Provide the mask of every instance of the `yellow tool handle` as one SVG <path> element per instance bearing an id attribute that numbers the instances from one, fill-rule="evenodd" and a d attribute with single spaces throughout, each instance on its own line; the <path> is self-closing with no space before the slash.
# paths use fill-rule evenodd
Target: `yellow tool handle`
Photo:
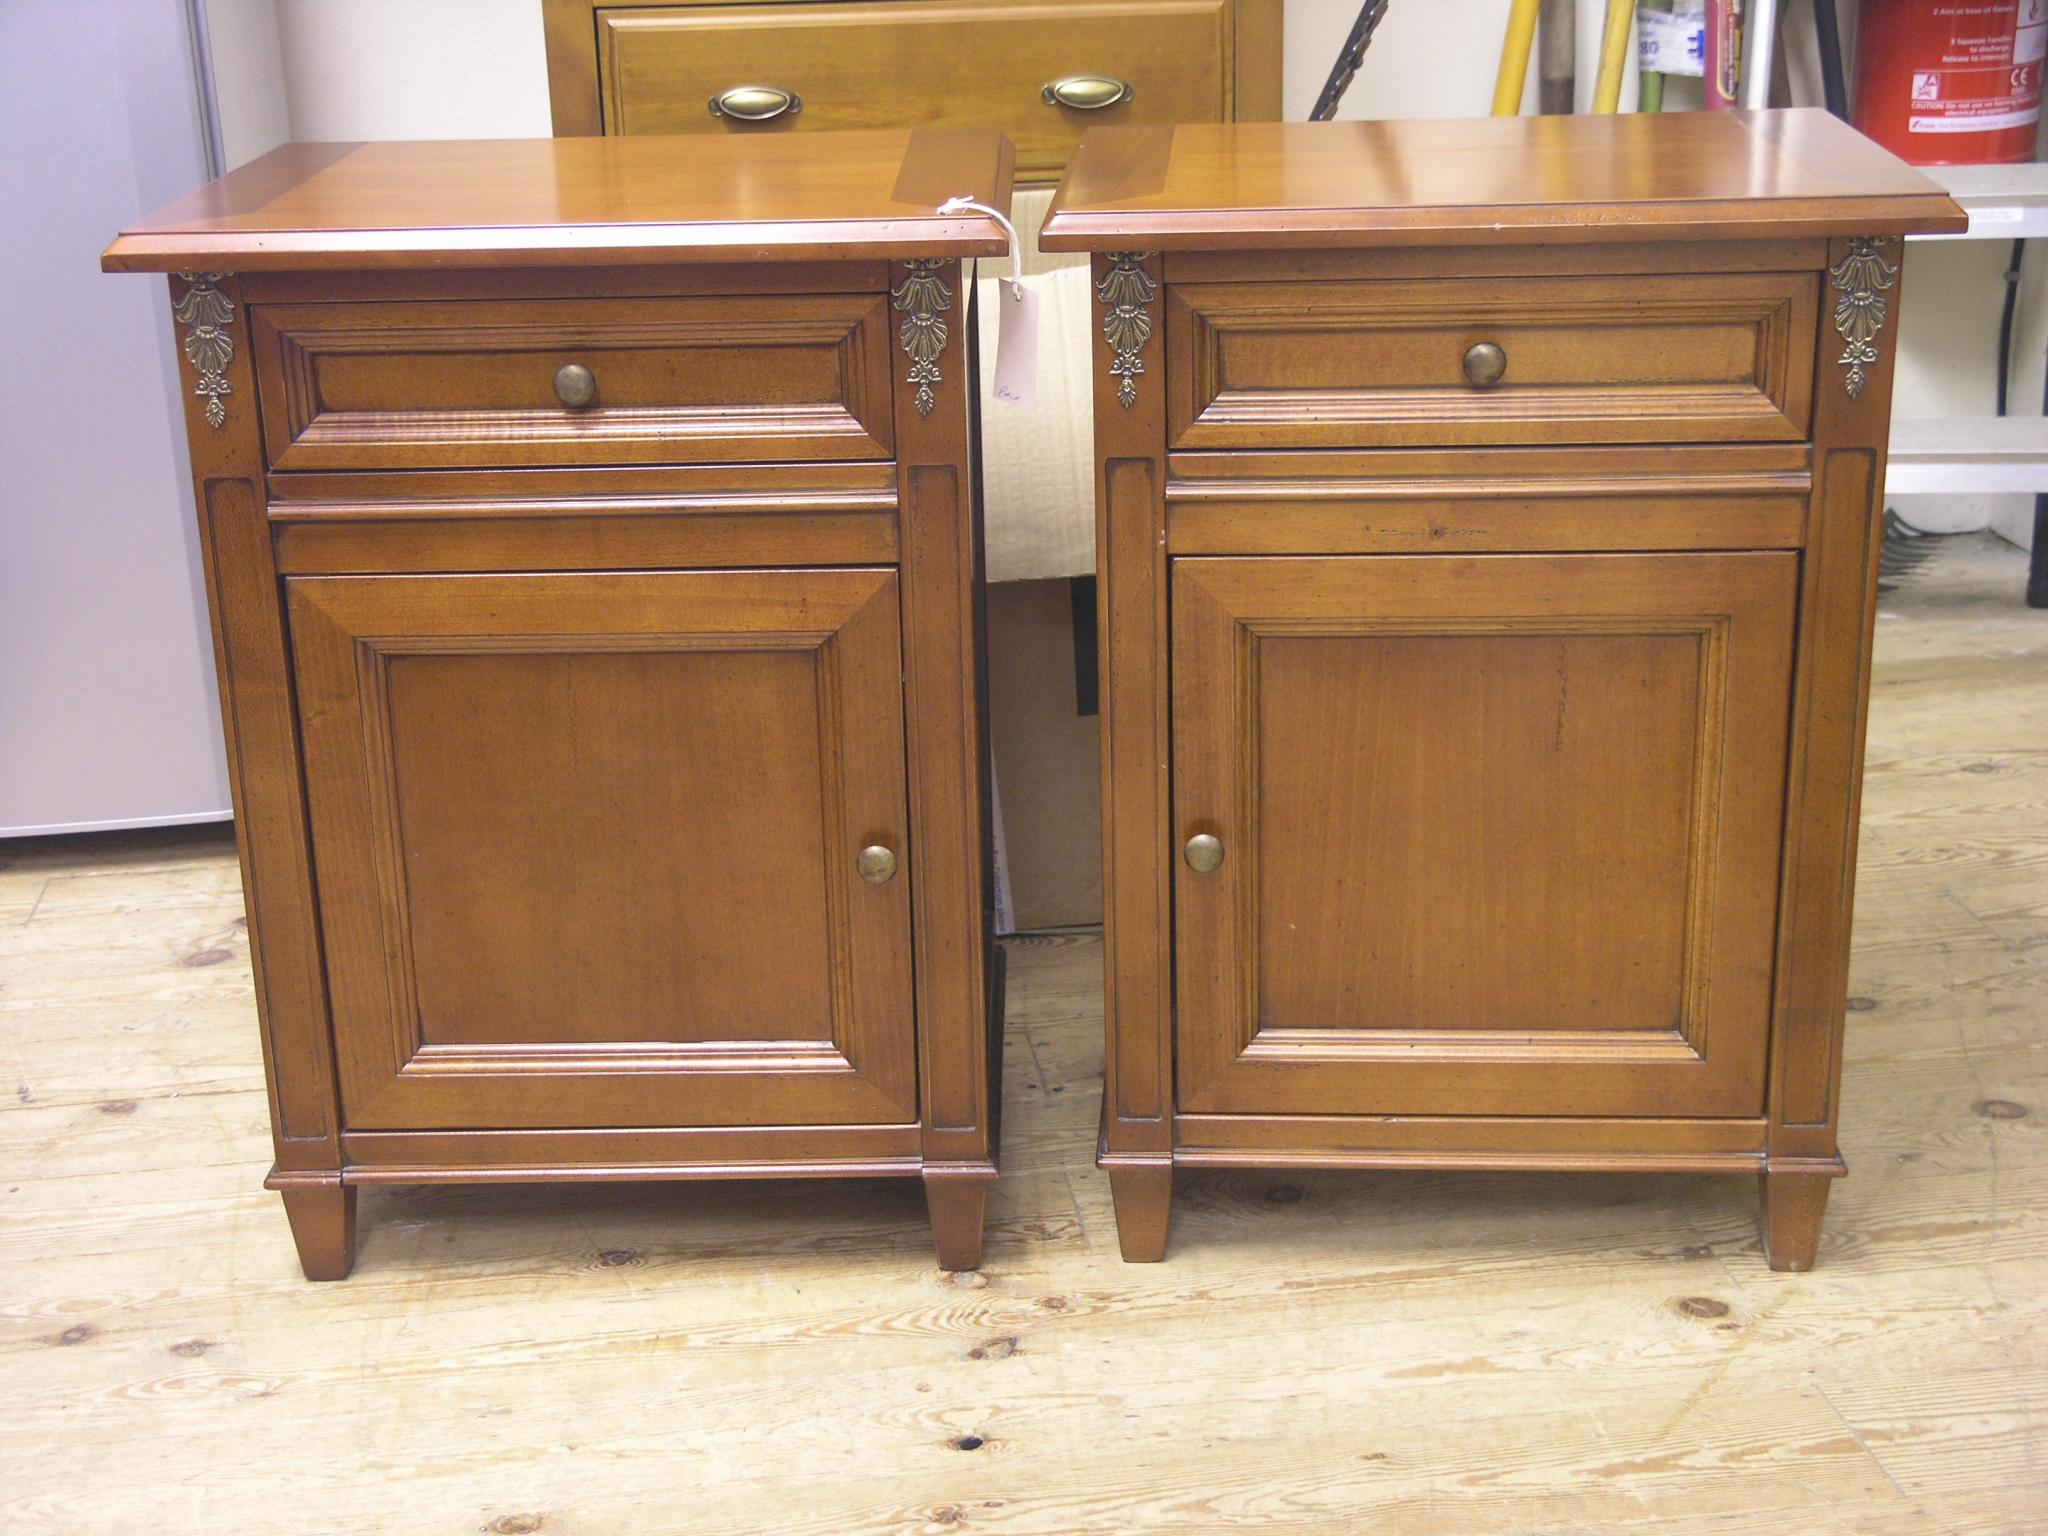
<path id="1" fill-rule="evenodd" d="M 1519 114 L 1541 0 L 1513 0 L 1506 32 L 1492 106 L 1492 116 L 1511 116 Z"/>
<path id="2" fill-rule="evenodd" d="M 1600 63 L 1594 92 L 1592 109 L 1595 113 L 1613 114 L 1618 111 L 1628 46 L 1633 37 L 1634 0 L 1608 0 L 1602 41 Z"/>

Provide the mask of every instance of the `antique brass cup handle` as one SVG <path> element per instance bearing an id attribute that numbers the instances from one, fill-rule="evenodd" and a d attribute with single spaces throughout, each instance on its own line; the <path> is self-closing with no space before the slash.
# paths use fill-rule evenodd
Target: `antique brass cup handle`
<path id="1" fill-rule="evenodd" d="M 1198 873 L 1209 873 L 1219 868 L 1224 860 L 1224 848 L 1219 838 L 1205 833 L 1195 835 L 1188 840 L 1184 849 L 1184 856 L 1189 867 Z"/>
<path id="2" fill-rule="evenodd" d="M 861 878 L 872 884 L 884 884 L 894 876 L 898 868 L 897 855 L 887 847 L 878 844 L 868 846 L 861 851 L 857 860 L 857 868 Z"/>
<path id="3" fill-rule="evenodd" d="M 746 122 L 766 122 L 797 114 L 802 109 L 802 100 L 796 93 L 776 86 L 756 84 L 731 87 L 709 99 L 710 115 Z"/>
<path id="4" fill-rule="evenodd" d="M 563 405 L 572 409 L 579 409 L 589 404 L 594 397 L 596 385 L 593 372 L 583 365 L 571 363 L 559 368 L 553 380 L 555 393 Z"/>
<path id="5" fill-rule="evenodd" d="M 1463 359 L 1463 372 L 1468 381 L 1477 386 L 1489 386 L 1496 383 L 1504 376 L 1507 360 L 1503 349 L 1493 342 L 1479 342 L 1468 348 Z"/>
<path id="6" fill-rule="evenodd" d="M 1133 100 L 1135 92 L 1129 81 L 1099 75 L 1075 75 L 1060 79 L 1043 86 L 1041 99 L 1047 104 L 1091 111 L 1112 107 Z"/>

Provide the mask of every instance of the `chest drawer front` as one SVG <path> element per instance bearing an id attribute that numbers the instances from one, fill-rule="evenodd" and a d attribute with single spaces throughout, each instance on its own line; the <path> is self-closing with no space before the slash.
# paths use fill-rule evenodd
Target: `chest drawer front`
<path id="1" fill-rule="evenodd" d="M 1014 142 L 1019 181 L 1056 180 L 1088 126 L 1218 122 L 1230 116 L 1230 0 L 1082 0 L 1078 3 L 998 3 L 958 0 L 951 4 L 781 4 L 608 10 L 599 14 L 600 82 L 607 133 L 810 131 L 882 127 L 998 127 Z M 744 85 L 765 85 L 793 95 L 801 105 L 764 120 L 711 112 L 713 98 Z M 1130 87 L 1127 99 L 1091 108 L 1046 101 L 1049 85 L 1090 76 Z M 772 105 L 741 104 L 742 110 L 772 110 Z"/>
<path id="2" fill-rule="evenodd" d="M 1808 432 L 1817 277 L 1795 273 L 1176 285 L 1168 293 L 1170 443 L 1177 448 L 1332 447 L 1799 440 Z"/>
<path id="3" fill-rule="evenodd" d="M 889 458 L 892 451 L 885 297 L 878 294 L 808 294 L 765 297 L 357 303 L 254 306 L 250 313 L 267 457 L 273 469 L 294 471 Z"/>

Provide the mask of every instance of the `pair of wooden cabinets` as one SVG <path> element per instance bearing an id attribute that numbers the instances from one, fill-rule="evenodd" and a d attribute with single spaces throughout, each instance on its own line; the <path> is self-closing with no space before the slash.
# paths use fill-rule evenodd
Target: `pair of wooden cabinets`
<path id="1" fill-rule="evenodd" d="M 1046 247 L 1094 250 L 1105 731 L 1108 1051 L 1103 1148 L 1127 1258 L 1159 1258 L 1176 1166 L 1447 1166 L 1747 1170 L 1763 1175 L 1771 1262 L 1810 1264 L 1835 1150 L 1841 1007 L 1900 234 L 1960 217 L 1935 188 L 1819 113 L 1661 119 L 1111 130 L 1084 143 L 1046 225 Z M 116 242 L 110 267 L 184 271 L 172 284 L 236 785 L 283 1192 L 309 1275 L 346 1273 L 354 1189 L 374 1182 L 897 1173 L 924 1177 L 943 1264 L 974 1265 L 995 1150 L 1001 989 L 988 926 L 970 258 L 1004 248 L 991 222 L 936 212 L 953 195 L 1005 206 L 1012 167 L 1000 136 L 972 131 L 280 150 Z"/>

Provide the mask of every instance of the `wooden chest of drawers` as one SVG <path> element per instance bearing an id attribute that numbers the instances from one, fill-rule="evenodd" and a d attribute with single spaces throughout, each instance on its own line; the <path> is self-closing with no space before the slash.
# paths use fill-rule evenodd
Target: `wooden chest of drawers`
<path id="1" fill-rule="evenodd" d="M 543 0 L 554 127 L 556 134 L 706 133 L 731 135 L 875 128 L 995 128 L 1014 141 L 1019 182 L 1057 181 L 1085 129 L 1093 124 L 1164 125 L 1278 118 L 1281 109 L 1281 0 L 732 0 Z"/>
<path id="2" fill-rule="evenodd" d="M 988 924 L 972 329 L 958 261 L 1006 249 L 993 221 L 935 215 L 952 193 L 1007 204 L 1011 157 L 997 133 L 286 147 L 116 240 L 108 269 L 171 271 L 274 1119 L 278 1187 L 309 1277 L 348 1273 L 356 1189 L 374 1183 L 899 1174 L 924 1178 L 942 1264 L 974 1267 L 995 1154 L 1001 988 Z"/>
<path id="3" fill-rule="evenodd" d="M 1126 1258 L 1161 1258 L 1176 1166 L 1746 1169 L 1761 1175 L 1767 1255 L 1778 1269 L 1810 1266 L 1837 1154 L 1840 1046 L 1882 477 L 1903 233 L 1959 227 L 1961 214 L 1940 190 L 1822 113 L 1091 131 L 1044 225 L 1043 247 L 1095 251 L 1109 1050 L 1102 1143 Z"/>

